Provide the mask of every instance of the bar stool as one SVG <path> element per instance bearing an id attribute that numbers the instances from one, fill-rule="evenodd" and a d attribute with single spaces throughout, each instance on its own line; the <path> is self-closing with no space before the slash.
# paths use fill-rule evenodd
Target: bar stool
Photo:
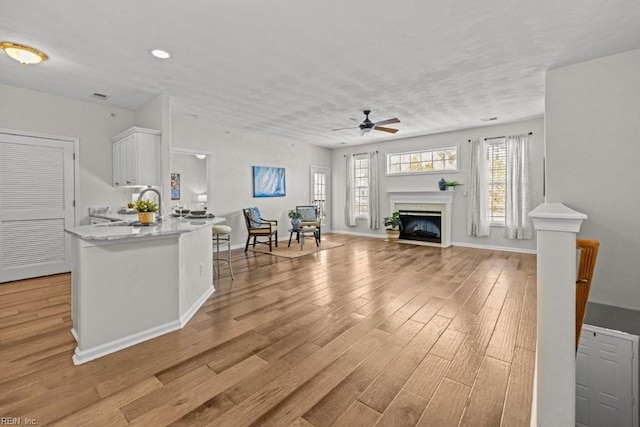
<path id="1" fill-rule="evenodd" d="M 214 246 L 214 251 L 213 266 L 215 274 L 220 278 L 220 261 L 227 263 L 232 280 L 233 280 L 233 272 L 231 266 L 230 241 L 232 228 L 228 226 L 222 225 L 212 225 L 212 238 Z M 227 256 L 226 260 L 220 260 L 220 242 L 227 242 Z"/>

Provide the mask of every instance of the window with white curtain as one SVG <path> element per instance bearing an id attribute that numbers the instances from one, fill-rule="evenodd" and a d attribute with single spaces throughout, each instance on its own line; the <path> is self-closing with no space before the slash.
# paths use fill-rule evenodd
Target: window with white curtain
<path id="1" fill-rule="evenodd" d="M 506 153 L 506 142 L 505 138 L 496 138 L 485 141 L 487 142 L 487 195 L 488 199 L 487 206 L 487 220 L 492 225 L 504 225 L 506 217 L 505 213 L 506 205 L 506 170 L 507 166 Z"/>
<path id="2" fill-rule="evenodd" d="M 355 217 L 359 219 L 367 219 L 369 214 L 368 210 L 369 198 L 369 160 L 367 154 L 363 155 L 358 155 L 354 157 L 354 193 Z"/>

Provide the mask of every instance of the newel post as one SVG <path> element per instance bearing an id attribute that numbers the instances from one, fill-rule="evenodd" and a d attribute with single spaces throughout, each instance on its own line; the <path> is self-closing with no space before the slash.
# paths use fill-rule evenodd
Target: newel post
<path id="1" fill-rule="evenodd" d="M 586 215 L 571 209 L 560 203 L 542 203 L 529 214 L 537 231 L 537 344 L 535 378 L 531 419 L 531 426 L 575 426 L 575 291 L 576 269 L 576 236 Z"/>

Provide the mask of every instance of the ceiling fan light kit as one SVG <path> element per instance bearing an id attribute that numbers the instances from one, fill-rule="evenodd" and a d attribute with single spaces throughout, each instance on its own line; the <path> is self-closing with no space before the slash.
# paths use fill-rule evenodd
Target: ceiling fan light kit
<path id="1" fill-rule="evenodd" d="M 371 110 L 363 110 L 365 117 L 364 121 L 359 124 L 358 127 L 349 127 L 333 129 L 331 131 L 335 131 L 347 129 L 360 129 L 361 132 L 360 135 L 371 132 L 372 130 L 376 130 L 394 134 L 399 130 L 382 126 L 384 125 L 396 123 L 400 123 L 400 119 L 396 118 L 389 119 L 376 122 L 372 122 L 369 118 L 369 114 L 371 113 Z"/>

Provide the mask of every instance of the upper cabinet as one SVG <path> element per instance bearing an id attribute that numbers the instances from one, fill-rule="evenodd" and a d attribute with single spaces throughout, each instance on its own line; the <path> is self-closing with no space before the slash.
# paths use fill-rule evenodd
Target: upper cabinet
<path id="1" fill-rule="evenodd" d="M 160 131 L 143 128 L 133 127 L 113 138 L 113 186 L 161 186 L 161 176 Z"/>

